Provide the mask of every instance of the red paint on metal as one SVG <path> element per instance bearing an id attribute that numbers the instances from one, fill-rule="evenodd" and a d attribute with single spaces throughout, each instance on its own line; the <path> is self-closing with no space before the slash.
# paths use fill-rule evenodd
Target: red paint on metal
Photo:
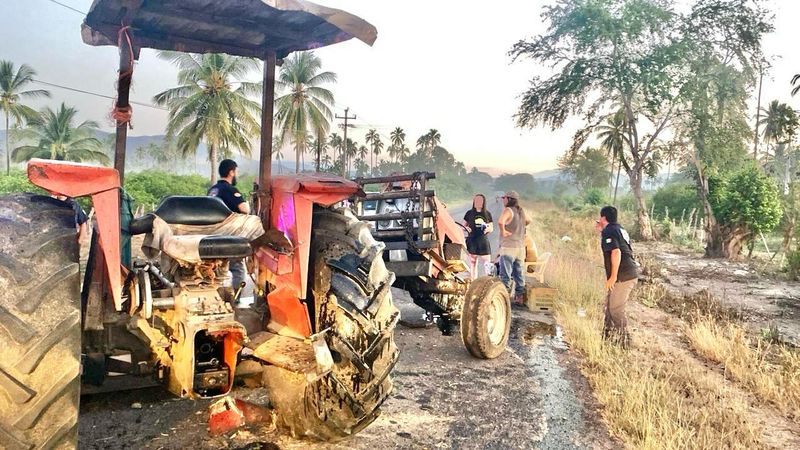
<path id="1" fill-rule="evenodd" d="M 439 212 L 436 217 L 436 226 L 440 242 L 444 242 L 444 237 L 449 238 L 450 242 L 460 244 L 466 246 L 464 232 L 462 227 L 458 225 L 452 217 L 447 211 L 446 206 L 435 197 L 433 199 L 438 212 Z"/>
<path id="2" fill-rule="evenodd" d="M 121 311 L 122 305 L 121 291 L 122 287 L 120 244 L 119 190 L 120 186 L 119 172 L 112 168 L 69 162 L 33 159 L 28 162 L 27 169 L 28 179 L 35 185 L 49 191 L 71 197 L 91 196 L 98 225 L 100 247 L 103 253 L 110 291 L 117 311 Z"/>
<path id="3" fill-rule="evenodd" d="M 281 231 L 292 243 L 294 251 L 289 262 L 287 255 L 280 255 L 267 249 L 260 249 L 255 253 L 262 266 L 270 271 L 269 282 L 277 287 L 267 297 L 271 315 L 271 321 L 287 327 L 304 336 L 310 336 L 312 331 L 308 309 L 303 300 L 307 297 L 313 204 L 329 206 L 363 192 L 358 184 L 342 178 L 325 174 L 300 174 L 296 175 L 273 177 L 271 185 L 271 198 L 270 227 Z"/>
<path id="4" fill-rule="evenodd" d="M 225 332 L 223 343 L 224 360 L 229 370 L 229 384 L 228 388 L 229 392 L 233 386 L 235 374 L 235 369 L 237 364 L 238 356 L 244 341 L 244 335 L 237 329 L 233 329 Z"/>

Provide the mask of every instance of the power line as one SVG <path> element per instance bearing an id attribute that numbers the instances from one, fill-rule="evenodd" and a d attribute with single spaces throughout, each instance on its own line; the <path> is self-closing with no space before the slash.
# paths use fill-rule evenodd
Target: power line
<path id="1" fill-rule="evenodd" d="M 60 2 L 56 0 L 47 0 L 47 1 L 65 8 L 82 15 L 83 16 L 87 15 L 88 14 L 68 5 Z"/>
<path id="2" fill-rule="evenodd" d="M 34 82 L 41 84 L 66 90 L 70 91 L 94 96 L 108 99 L 115 100 L 115 97 L 103 94 L 70 87 L 35 79 L 33 79 Z M 129 103 L 141 106 L 167 111 L 169 111 L 169 109 L 165 107 L 137 101 L 129 101 Z"/>

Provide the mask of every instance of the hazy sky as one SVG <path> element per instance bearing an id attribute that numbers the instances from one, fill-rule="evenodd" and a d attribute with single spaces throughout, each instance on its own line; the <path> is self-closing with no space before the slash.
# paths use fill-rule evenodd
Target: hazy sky
<path id="1" fill-rule="evenodd" d="M 545 31 L 540 15 L 541 7 L 552 2 L 541 0 L 497 0 L 493 2 L 435 1 L 317 0 L 324 5 L 344 9 L 366 19 L 378 28 L 378 38 L 373 48 L 355 40 L 318 50 L 325 69 L 338 73 L 339 81 L 334 88 L 337 115 L 347 106 L 358 118 L 353 134 L 360 141 L 368 128 L 376 127 L 386 139 L 395 126 L 404 127 L 411 148 L 418 136 L 433 127 L 440 131 L 443 145 L 469 166 L 493 167 L 508 171 L 533 172 L 555 168 L 559 156 L 568 146 L 578 121 L 569 121 L 563 130 L 552 131 L 548 129 L 522 130 L 515 127 L 512 116 L 532 74 L 548 71 L 529 62 L 510 63 L 507 52 L 516 41 Z M 34 66 L 40 80 L 113 96 L 118 58 L 115 47 L 91 47 L 81 43 L 80 30 L 82 15 L 46 0 L 1 0 L 0 15 L 0 58 Z M 771 73 L 764 80 L 762 104 L 776 98 L 800 109 L 800 97 L 789 97 L 791 76 L 800 72 L 800 54 L 796 48 L 800 40 L 800 2 L 792 0 L 772 0 L 771 5 L 776 14 L 775 31 L 764 40 L 766 52 L 778 56 Z M 167 63 L 156 58 L 153 50 L 143 50 L 134 75 L 133 100 L 150 103 L 153 95 L 175 84 L 175 70 Z M 79 108 L 82 119 L 97 120 L 106 131 L 114 129 L 110 118 L 111 100 L 49 87 L 53 95 L 50 104 L 64 101 Z M 132 135 L 163 134 L 166 120 L 166 111 L 135 105 Z M 92 0 L 57 0 L 80 11 L 87 11 Z"/>

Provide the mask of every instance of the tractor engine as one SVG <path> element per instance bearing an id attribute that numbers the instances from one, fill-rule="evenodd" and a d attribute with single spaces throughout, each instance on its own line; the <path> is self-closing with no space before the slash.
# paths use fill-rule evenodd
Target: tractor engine
<path id="1" fill-rule="evenodd" d="M 153 355 L 156 374 L 176 396 L 209 398 L 227 394 L 232 386 L 238 355 L 247 337 L 245 327 L 235 319 L 233 301 L 241 286 L 230 286 L 228 271 L 230 260 L 252 256 L 250 241 L 264 233 L 259 217 L 231 213 L 219 199 L 211 197 L 167 197 L 154 213 L 135 219 L 131 224 L 131 230 L 136 234 L 146 233 L 142 249 L 147 261 L 135 264 L 125 284 L 128 291 L 130 320 L 127 327 L 148 343 Z"/>
<path id="2" fill-rule="evenodd" d="M 171 392 L 184 397 L 214 397 L 227 394 L 232 385 L 238 355 L 246 335 L 245 329 L 234 317 L 234 309 L 230 301 L 233 297 L 231 288 L 222 285 L 229 264 L 221 261 L 205 262 L 207 273 L 217 274 L 221 277 L 195 279 L 195 268 L 179 268 L 174 277 L 175 282 L 163 289 L 152 289 L 153 273 L 161 274 L 155 266 L 147 264 L 143 267 L 134 269 L 136 282 L 131 285 L 130 321 L 129 328 L 144 335 L 154 355 L 157 375 L 168 387 Z"/>

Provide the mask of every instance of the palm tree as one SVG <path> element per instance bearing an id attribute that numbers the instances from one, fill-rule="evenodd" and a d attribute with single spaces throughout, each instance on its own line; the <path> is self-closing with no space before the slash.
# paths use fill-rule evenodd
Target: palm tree
<path id="1" fill-rule="evenodd" d="M 321 166 L 327 170 L 331 166 L 332 160 L 330 155 L 326 152 L 326 153 L 322 155 L 321 162 Z"/>
<path id="2" fill-rule="evenodd" d="M 371 145 L 372 152 L 371 153 L 371 160 L 372 158 L 371 168 L 374 168 L 376 164 L 379 160 L 380 155 L 384 146 L 384 144 L 376 130 L 373 129 L 367 134 L 366 138 L 366 142 Z"/>
<path id="3" fill-rule="evenodd" d="M 352 159 L 357 155 L 359 146 L 356 142 L 349 138 L 346 141 L 346 149 L 345 153 L 346 161 L 347 173 L 349 177 L 351 167 Z"/>
<path id="4" fill-rule="evenodd" d="M 377 139 L 380 140 L 377 130 L 373 129 L 371 129 L 366 133 L 365 137 L 365 141 L 367 145 L 371 145 L 373 141 L 373 140 Z M 374 164 L 370 163 L 371 167 Z"/>
<path id="5" fill-rule="evenodd" d="M 363 161 L 370 153 L 369 148 L 365 145 L 360 145 L 358 149 L 358 154 L 359 158 Z"/>
<path id="6" fill-rule="evenodd" d="M 10 117 L 13 117 L 17 125 L 25 121 L 30 121 L 36 117 L 36 111 L 20 102 L 26 99 L 33 99 L 39 97 L 49 97 L 50 93 L 45 90 L 24 90 L 26 85 L 32 82 L 36 73 L 30 66 L 23 64 L 16 71 L 11 61 L 0 60 L 0 108 L 5 114 L 5 145 L 4 149 L 6 154 L 6 173 L 10 174 L 10 146 L 9 142 L 10 126 Z"/>
<path id="7" fill-rule="evenodd" d="M 103 150 L 103 144 L 96 136 L 98 124 L 92 121 L 86 121 L 74 126 L 77 110 L 62 103 L 56 112 L 49 108 L 43 109 L 39 115 L 29 120 L 29 127 L 23 131 L 23 136 L 26 140 L 35 141 L 37 145 L 28 145 L 15 148 L 12 153 L 13 162 L 22 162 L 35 158 L 83 162 L 88 161 L 97 161 L 105 165 L 110 165 L 110 160 Z"/>
<path id="8" fill-rule="evenodd" d="M 762 108 L 761 112 L 763 116 L 759 121 L 759 126 L 764 125 L 763 134 L 765 143 L 773 142 L 774 154 L 774 161 L 776 166 L 776 170 L 783 185 L 783 189 L 784 193 L 788 193 L 789 182 L 791 177 L 790 144 L 800 126 L 800 121 L 797 114 L 789 105 L 773 100 L 766 108 Z"/>
<path id="9" fill-rule="evenodd" d="M 343 138 L 336 133 L 332 133 L 330 136 L 329 141 L 331 147 L 334 151 L 334 160 L 337 160 L 344 159 L 340 157 L 337 159 L 337 151 L 340 156 L 344 150 L 344 143 Z"/>
<path id="10" fill-rule="evenodd" d="M 329 143 L 326 139 L 326 135 L 322 134 L 316 137 L 313 141 L 311 145 L 313 150 L 315 154 L 315 171 L 319 173 L 322 160 L 321 162 L 323 153 L 326 153 L 329 147 Z"/>
<path id="11" fill-rule="evenodd" d="M 404 159 L 409 157 L 411 153 L 410 149 L 407 146 L 403 145 L 403 146 L 396 149 L 396 153 L 398 161 L 402 161 Z"/>
<path id="12" fill-rule="evenodd" d="M 333 118 L 331 107 L 334 103 L 334 97 L 331 91 L 322 87 L 323 84 L 336 82 L 336 74 L 328 71 L 321 72 L 321 59 L 312 52 L 298 52 L 285 60 L 276 83 L 276 87 L 287 92 L 275 100 L 276 110 L 276 118 L 282 139 L 291 139 L 295 147 L 296 159 L 296 172 L 300 171 L 300 157 L 306 150 L 308 137 L 325 134 L 329 130 L 330 122 Z"/>
<path id="13" fill-rule="evenodd" d="M 431 150 L 435 147 L 441 143 L 441 134 L 435 129 L 430 129 L 428 133 L 427 132 L 429 144 L 429 150 Z"/>
<path id="14" fill-rule="evenodd" d="M 800 90 L 800 74 L 795 74 L 792 79 L 790 83 L 794 86 L 791 91 L 791 95 L 793 96 L 797 94 Z"/>
<path id="15" fill-rule="evenodd" d="M 430 139 L 428 135 L 429 134 L 424 134 L 417 139 L 416 143 L 417 151 L 422 152 L 426 152 L 430 144 Z"/>
<path id="16" fill-rule="evenodd" d="M 217 159 L 220 154 L 228 156 L 232 147 L 248 157 L 251 153 L 251 138 L 259 132 L 260 104 L 247 97 L 261 94 L 262 88 L 260 83 L 239 81 L 251 71 L 259 68 L 257 60 L 220 54 L 192 54 L 173 52 L 160 52 L 159 57 L 178 65 L 178 86 L 157 94 L 152 100 L 159 105 L 168 106 L 170 110 L 167 128 L 167 137 L 175 137 L 178 148 L 184 155 L 193 155 L 202 141 L 208 145 L 212 184 L 216 182 Z"/>
<path id="17" fill-rule="evenodd" d="M 284 157 L 282 150 L 282 144 L 277 136 L 273 138 L 272 158 L 278 162 L 278 173 L 282 175 L 282 166 L 281 162 Z"/>
<path id="18" fill-rule="evenodd" d="M 601 139 L 600 148 L 607 151 L 607 156 L 612 158 L 612 177 L 613 175 L 613 162 L 618 161 L 616 180 L 614 184 L 613 203 L 616 204 L 617 194 L 621 169 L 624 165 L 627 171 L 628 167 L 624 155 L 624 150 L 627 139 L 626 130 L 627 126 L 624 113 L 621 110 L 608 117 L 605 124 L 602 124 L 597 127 L 598 132 L 597 137 Z"/>
<path id="19" fill-rule="evenodd" d="M 405 141 L 406 135 L 404 131 L 401 127 L 396 127 L 390 134 L 390 140 L 391 144 L 390 149 L 390 156 L 397 158 L 401 149 L 405 146 Z"/>

